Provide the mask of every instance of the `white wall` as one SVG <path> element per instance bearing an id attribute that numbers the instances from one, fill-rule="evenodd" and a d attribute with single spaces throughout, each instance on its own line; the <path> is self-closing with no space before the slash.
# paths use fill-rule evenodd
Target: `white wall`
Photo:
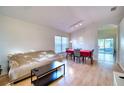
<path id="1" fill-rule="evenodd" d="M 120 43 L 119 41 L 119 63 L 122 69 L 124 70 L 124 18 L 123 18 L 120 24 L 120 28 L 119 39 Z"/>
<path id="2" fill-rule="evenodd" d="M 72 48 L 76 48 L 89 49 L 95 49 L 94 54 L 94 58 L 97 59 L 97 27 L 98 29 L 97 25 L 93 24 L 89 26 L 78 31 L 73 32 L 71 35 L 72 44 Z"/>
<path id="3" fill-rule="evenodd" d="M 3 74 L 7 72 L 7 56 L 9 52 L 14 51 L 24 51 L 24 52 L 32 50 L 49 50 L 54 49 L 54 36 L 56 35 L 67 36 L 68 38 L 68 34 L 64 32 L 56 30 L 51 28 L 45 27 L 38 25 L 26 22 L 12 18 L 5 16 L 0 16 L 0 63 L 4 69 Z"/>
<path id="4" fill-rule="evenodd" d="M 101 39 L 113 38 L 114 40 L 114 49 L 118 50 L 117 49 L 117 43 L 116 45 L 117 41 L 116 43 L 117 39 L 117 33 L 118 29 L 117 25 L 113 25 L 115 26 L 106 26 L 102 29 L 99 29 L 98 34 L 98 38 Z"/>
<path id="5" fill-rule="evenodd" d="M 72 46 L 74 48 L 90 49 L 95 49 L 94 53 L 94 57 L 97 61 L 98 53 L 98 43 L 97 45 L 98 34 L 97 36 L 98 30 L 99 28 L 105 25 L 112 24 L 116 25 L 118 26 L 120 22 L 120 18 L 121 20 L 123 15 L 118 15 L 120 16 L 116 16 L 110 17 L 95 23 L 92 23 L 88 25 L 84 28 L 80 29 L 82 30 L 76 31 L 71 33 L 71 40 L 73 41 Z"/>

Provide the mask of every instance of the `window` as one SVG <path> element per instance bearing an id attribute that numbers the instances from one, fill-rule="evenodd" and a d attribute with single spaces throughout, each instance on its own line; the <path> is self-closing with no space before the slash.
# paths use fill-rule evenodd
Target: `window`
<path id="1" fill-rule="evenodd" d="M 59 36 L 55 36 L 55 52 L 58 53 L 65 52 L 66 48 L 68 48 L 68 38 L 66 37 Z"/>

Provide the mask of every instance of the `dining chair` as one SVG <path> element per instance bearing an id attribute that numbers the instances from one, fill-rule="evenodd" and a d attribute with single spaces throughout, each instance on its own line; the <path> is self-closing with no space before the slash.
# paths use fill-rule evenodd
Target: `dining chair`
<path id="1" fill-rule="evenodd" d="M 68 52 L 68 49 L 70 48 L 66 48 L 66 58 L 67 60 L 68 56 L 71 56 L 72 59 L 72 53 Z"/>
<path id="2" fill-rule="evenodd" d="M 90 56 L 87 58 L 91 60 L 91 64 L 93 64 L 93 55 L 94 49 L 92 49 L 91 52 Z"/>
<path id="3" fill-rule="evenodd" d="M 76 60 L 77 58 L 80 63 L 80 57 L 81 57 L 80 53 L 80 49 L 74 49 L 74 62 L 76 57 Z"/>
<path id="4" fill-rule="evenodd" d="M 89 56 L 82 56 L 82 60 L 85 64 L 86 63 L 87 58 L 91 60 L 91 64 L 93 64 L 93 55 L 94 49 L 92 49 Z"/>
<path id="5" fill-rule="evenodd" d="M 91 61 L 91 64 L 93 64 L 93 56 L 94 48 L 93 50 L 92 48 L 90 57 Z"/>

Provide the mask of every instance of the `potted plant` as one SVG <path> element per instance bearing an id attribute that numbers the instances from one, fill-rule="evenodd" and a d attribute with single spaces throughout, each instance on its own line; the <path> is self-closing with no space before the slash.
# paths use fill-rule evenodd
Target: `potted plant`
<path id="1" fill-rule="evenodd" d="M 0 64 L 0 74 L 1 76 L 2 69 Z"/>

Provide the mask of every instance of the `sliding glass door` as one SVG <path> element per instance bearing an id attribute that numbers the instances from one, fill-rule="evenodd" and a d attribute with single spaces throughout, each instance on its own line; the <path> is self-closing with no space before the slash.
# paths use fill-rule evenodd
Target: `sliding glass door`
<path id="1" fill-rule="evenodd" d="M 113 38 L 109 38 L 107 39 L 98 39 L 98 44 L 99 50 L 98 48 L 99 53 L 109 53 L 113 54 L 114 52 L 114 42 Z"/>
<path id="2" fill-rule="evenodd" d="M 68 38 L 66 37 L 59 36 L 55 36 L 55 52 L 58 53 L 65 52 L 66 50 L 67 47 L 68 49 Z"/>
<path id="3" fill-rule="evenodd" d="M 60 53 L 61 51 L 61 37 L 59 36 L 55 36 L 55 51 L 56 53 Z"/>

